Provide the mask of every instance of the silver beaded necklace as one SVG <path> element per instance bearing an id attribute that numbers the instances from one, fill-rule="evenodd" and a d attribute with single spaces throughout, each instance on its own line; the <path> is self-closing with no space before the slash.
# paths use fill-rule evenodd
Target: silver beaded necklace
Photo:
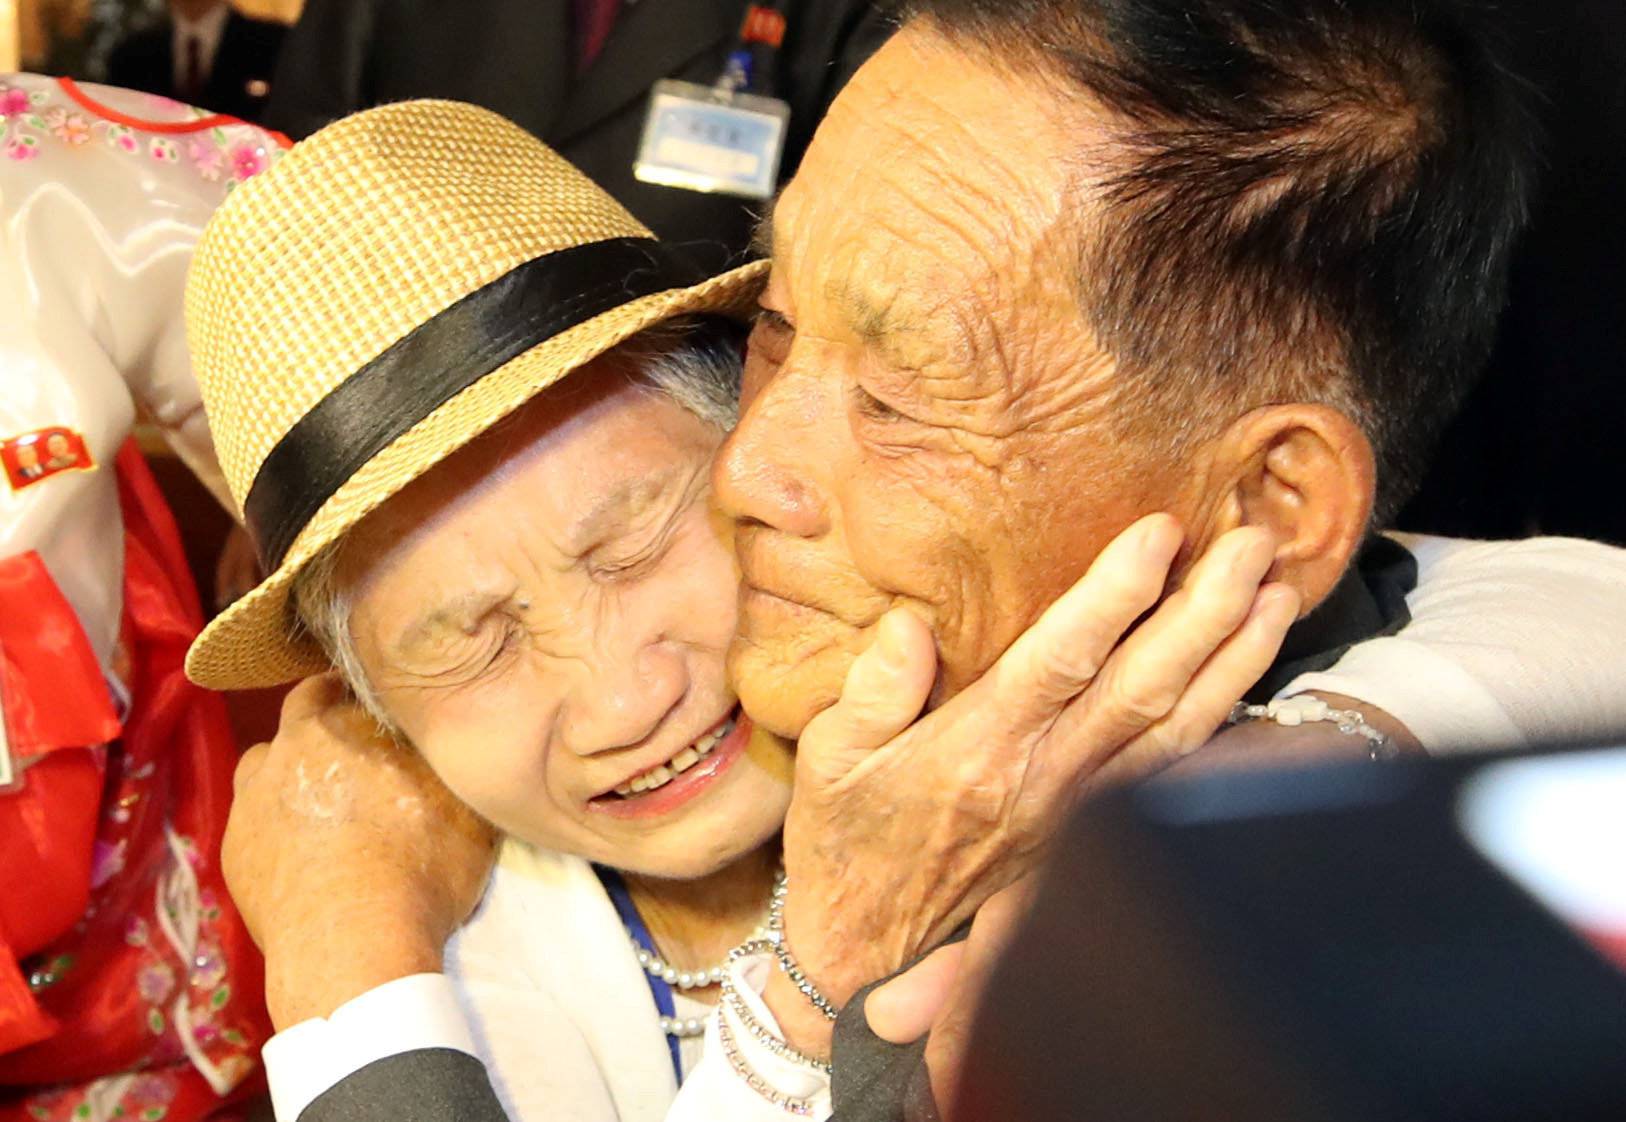
<path id="1" fill-rule="evenodd" d="M 721 984 L 728 972 L 728 959 L 713 966 L 696 971 L 681 970 L 668 963 L 655 951 L 642 945 L 630 927 L 626 927 L 627 936 L 632 943 L 640 966 L 650 977 L 659 979 L 681 991 L 700 989 Z M 669 1017 L 664 1015 L 659 1018 L 662 1033 L 677 1038 L 690 1038 L 702 1035 L 705 1030 L 706 1017 Z M 744 942 L 749 942 L 767 937 L 768 923 L 766 918 Z M 776 876 L 772 899 L 778 895 L 785 880 L 785 873 L 781 869 Z"/>

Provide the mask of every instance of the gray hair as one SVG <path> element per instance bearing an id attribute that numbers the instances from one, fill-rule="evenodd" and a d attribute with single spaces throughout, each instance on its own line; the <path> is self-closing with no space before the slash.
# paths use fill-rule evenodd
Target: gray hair
<path id="1" fill-rule="evenodd" d="M 741 330 L 731 322 L 711 317 L 679 317 L 638 334 L 613 352 L 629 366 L 634 383 L 669 399 L 712 427 L 726 433 L 737 421 L 741 363 Z M 361 705 L 386 732 L 398 733 L 370 682 L 354 644 L 349 621 L 353 606 L 351 591 L 338 577 L 344 536 L 324 547 L 297 575 L 290 593 L 298 627 L 319 645 Z"/>

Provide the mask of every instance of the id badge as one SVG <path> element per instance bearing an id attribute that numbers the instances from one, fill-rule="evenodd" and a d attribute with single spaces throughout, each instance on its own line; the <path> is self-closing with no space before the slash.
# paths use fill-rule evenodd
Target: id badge
<path id="1" fill-rule="evenodd" d="M 779 99 L 724 91 L 698 84 L 664 79 L 655 84 L 634 171 L 640 181 L 703 192 L 728 194 L 757 199 L 769 198 L 775 190 L 790 110 L 788 104 Z"/>

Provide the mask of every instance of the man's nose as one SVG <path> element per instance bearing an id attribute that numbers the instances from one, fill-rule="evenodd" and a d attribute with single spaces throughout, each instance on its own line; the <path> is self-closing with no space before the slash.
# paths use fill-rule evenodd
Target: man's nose
<path id="1" fill-rule="evenodd" d="M 589 660 L 588 669 L 568 702 L 561 733 L 566 748 L 575 755 L 586 756 L 638 745 L 653 735 L 667 715 L 681 703 L 688 689 L 688 676 L 682 652 L 671 644 L 656 641 L 635 652 L 599 652 Z"/>
<path id="2" fill-rule="evenodd" d="M 722 511 L 737 522 L 756 522 L 799 537 L 816 538 L 828 530 L 828 509 L 812 473 L 821 440 L 820 426 L 840 419 L 821 407 L 812 379 L 783 372 L 755 395 L 739 422 L 718 453 L 713 472 L 714 500 Z"/>

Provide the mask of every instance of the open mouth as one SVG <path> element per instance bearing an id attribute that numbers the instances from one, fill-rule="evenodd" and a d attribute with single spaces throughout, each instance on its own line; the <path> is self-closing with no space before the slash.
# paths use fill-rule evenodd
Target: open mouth
<path id="1" fill-rule="evenodd" d="M 672 781 L 708 757 L 736 726 L 739 713 L 737 706 L 723 722 L 679 752 L 665 763 L 652 768 L 614 789 L 614 794 L 624 799 L 659 789 Z"/>
<path id="2" fill-rule="evenodd" d="M 588 805 L 592 810 L 625 819 L 646 819 L 668 814 L 701 795 L 744 754 L 753 729 L 749 718 L 737 707 L 705 734 L 661 764 L 633 777 L 613 790 L 592 798 Z"/>

